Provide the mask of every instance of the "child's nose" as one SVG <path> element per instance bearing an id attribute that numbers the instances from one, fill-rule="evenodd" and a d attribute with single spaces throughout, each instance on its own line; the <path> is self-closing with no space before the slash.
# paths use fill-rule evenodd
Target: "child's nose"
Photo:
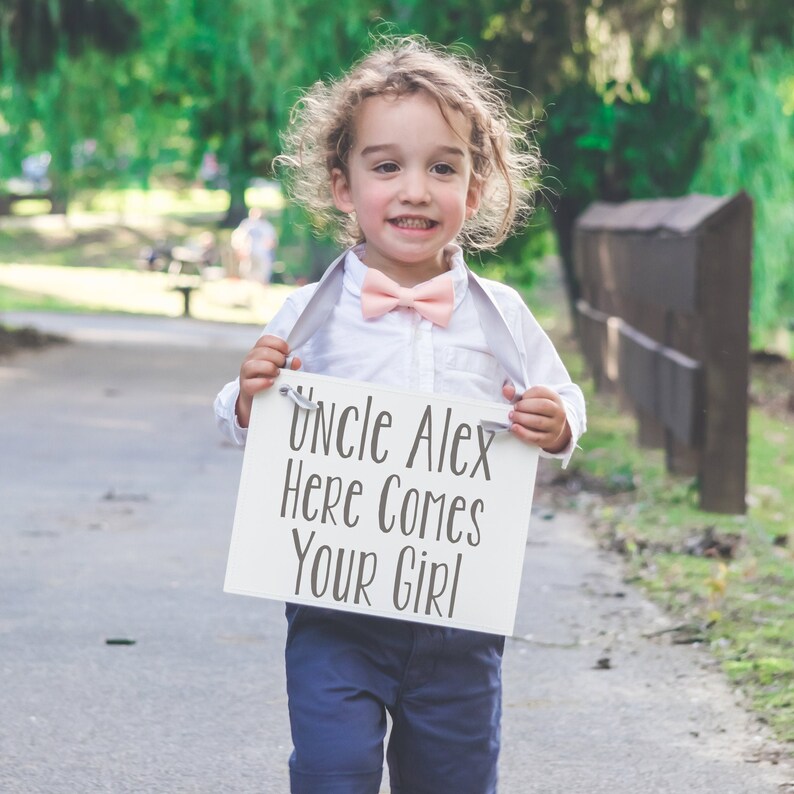
<path id="1" fill-rule="evenodd" d="M 428 203 L 430 199 L 426 175 L 422 172 L 409 170 L 404 173 L 400 194 L 400 200 L 409 203 Z"/>

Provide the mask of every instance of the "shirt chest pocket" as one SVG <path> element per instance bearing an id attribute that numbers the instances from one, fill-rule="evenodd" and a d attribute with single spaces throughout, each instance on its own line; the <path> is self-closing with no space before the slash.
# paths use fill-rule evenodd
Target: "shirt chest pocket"
<path id="1" fill-rule="evenodd" d="M 446 347 L 442 354 L 443 367 L 439 392 L 455 396 L 468 398 L 502 402 L 502 387 L 506 379 L 506 374 L 494 356 L 482 351 L 464 348 Z"/>

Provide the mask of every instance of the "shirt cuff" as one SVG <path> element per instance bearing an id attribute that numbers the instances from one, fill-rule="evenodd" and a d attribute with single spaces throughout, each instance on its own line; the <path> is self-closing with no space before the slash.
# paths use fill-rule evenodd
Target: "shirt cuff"
<path id="1" fill-rule="evenodd" d="M 217 425 L 225 437 L 235 445 L 239 447 L 244 447 L 247 439 L 248 429 L 240 427 L 235 411 L 236 402 L 239 395 L 239 379 L 226 385 L 216 397 L 214 405 Z"/>
<path id="2" fill-rule="evenodd" d="M 561 468 L 566 469 L 576 449 L 580 449 L 577 442 L 586 429 L 584 421 L 580 421 L 576 415 L 572 405 L 564 399 L 562 400 L 566 410 L 566 417 L 571 433 L 571 438 L 568 445 L 563 449 L 555 453 L 550 453 L 540 449 L 540 457 L 551 459 L 559 459 L 561 462 Z"/>

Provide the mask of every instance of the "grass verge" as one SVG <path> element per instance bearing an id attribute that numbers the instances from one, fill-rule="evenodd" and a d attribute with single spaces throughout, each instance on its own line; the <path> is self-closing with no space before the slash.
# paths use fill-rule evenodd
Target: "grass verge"
<path id="1" fill-rule="evenodd" d="M 634 418 L 619 408 L 614 397 L 592 393 L 579 355 L 569 350 L 566 361 L 575 379 L 584 385 L 588 402 L 589 429 L 582 441 L 583 450 L 559 484 L 566 504 L 589 513 L 602 544 L 626 557 L 629 577 L 678 619 L 673 642 L 706 644 L 720 662 L 732 682 L 741 690 L 762 721 L 768 723 L 781 741 L 794 743 L 794 549 L 794 488 L 794 426 L 789 415 L 755 406 L 750 413 L 748 461 L 748 513 L 743 516 L 717 515 L 699 510 L 696 479 L 667 474 L 662 451 L 637 448 Z"/>
<path id="2" fill-rule="evenodd" d="M 175 290 L 178 285 L 189 282 L 195 288 L 190 300 L 191 316 L 199 320 L 246 323 L 261 326 L 271 318 L 293 287 L 282 285 L 264 285 L 247 280 L 225 278 L 214 281 L 202 281 L 197 277 L 173 277 L 167 273 L 90 267 L 67 267 L 47 265 L 0 264 L 0 313 L 17 310 L 44 310 L 86 313 L 126 313 L 178 317 L 184 312 L 183 295 Z"/>
<path id="3" fill-rule="evenodd" d="M 0 283 L 0 317 L 2 311 L 46 311 L 68 313 L 86 313 L 91 311 L 91 307 L 64 299 L 56 295 L 50 295 L 12 288 Z"/>

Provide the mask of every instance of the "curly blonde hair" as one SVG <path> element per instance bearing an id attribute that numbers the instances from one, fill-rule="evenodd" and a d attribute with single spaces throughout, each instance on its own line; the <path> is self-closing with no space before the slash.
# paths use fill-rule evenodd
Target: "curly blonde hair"
<path id="1" fill-rule="evenodd" d="M 541 162 L 527 123 L 517 120 L 508 104 L 505 91 L 499 89 L 495 78 L 479 63 L 436 45 L 419 36 L 381 38 L 376 47 L 339 80 L 315 83 L 294 106 L 289 126 L 282 137 L 283 151 L 274 162 L 286 179 L 290 197 L 309 211 L 319 229 L 334 229 L 340 243 L 348 245 L 364 241 L 354 216 L 348 216 L 336 210 L 331 191 L 331 172 L 337 167 L 347 176 L 347 159 L 354 143 L 356 111 L 366 99 L 383 95 L 394 99 L 422 91 L 435 100 L 446 119 L 450 110 L 459 112 L 472 123 L 469 143 L 474 173 L 482 186 L 479 211 L 463 225 L 459 241 L 470 250 L 484 250 L 496 248 L 511 232 L 529 218 Z"/>

